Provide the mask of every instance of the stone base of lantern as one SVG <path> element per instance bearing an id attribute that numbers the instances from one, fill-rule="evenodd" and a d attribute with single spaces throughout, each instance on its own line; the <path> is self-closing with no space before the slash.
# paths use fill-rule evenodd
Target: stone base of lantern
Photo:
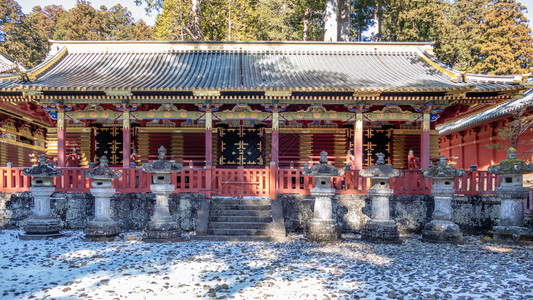
<path id="1" fill-rule="evenodd" d="M 307 224 L 306 236 L 309 241 L 316 242 L 334 242 L 340 240 L 340 230 L 338 226 L 334 220 L 322 219 L 311 219 Z"/>
<path id="2" fill-rule="evenodd" d="M 385 221 L 375 220 L 370 219 L 364 226 L 361 235 L 362 240 L 374 242 L 387 243 L 400 243 L 399 234 L 398 228 L 394 221 L 390 220 Z"/>
<path id="3" fill-rule="evenodd" d="M 516 242 L 533 241 L 533 231 L 528 228 L 524 227 L 514 226 L 495 226 L 493 229 L 493 240 L 498 241 L 512 242 Z"/>
<path id="4" fill-rule="evenodd" d="M 95 241 L 109 241 L 117 239 L 118 235 L 121 231 L 118 225 L 115 221 L 111 220 L 94 220 L 89 222 L 85 230 L 84 231 L 86 240 Z"/>
<path id="5" fill-rule="evenodd" d="M 20 239 L 24 240 L 28 240 L 45 239 L 54 238 L 64 236 L 59 232 L 62 228 L 60 224 L 59 220 L 55 219 L 45 218 L 41 219 L 32 217 L 27 222 L 27 223 L 24 227 L 25 234 L 20 235 Z"/>
<path id="6" fill-rule="evenodd" d="M 149 221 L 147 226 L 143 233 L 143 241 L 148 242 L 158 242 L 179 241 L 183 240 L 180 229 L 177 222 L 159 222 Z"/>
<path id="7" fill-rule="evenodd" d="M 463 242 L 462 234 L 458 225 L 453 222 L 449 221 L 439 220 L 433 220 L 427 224 L 422 232 L 422 240 L 426 242 L 443 243 L 447 242 L 454 243 L 459 243 Z"/>

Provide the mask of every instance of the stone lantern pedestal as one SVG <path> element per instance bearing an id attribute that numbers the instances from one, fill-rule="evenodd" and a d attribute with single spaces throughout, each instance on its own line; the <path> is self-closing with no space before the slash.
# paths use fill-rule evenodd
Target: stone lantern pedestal
<path id="1" fill-rule="evenodd" d="M 93 179 L 91 184 L 93 188 L 89 190 L 95 198 L 95 215 L 94 219 L 90 221 L 84 231 L 86 240 L 106 241 L 114 239 L 121 231 L 116 221 L 111 218 L 110 201 L 111 197 L 115 194 L 115 190 L 112 186 L 112 179 L 120 178 L 122 174 L 120 172 L 111 170 L 108 166 L 107 162 L 108 162 L 107 158 L 104 156 L 100 158 L 100 165 L 92 170 L 88 170 L 84 172 L 85 177 Z"/>
<path id="2" fill-rule="evenodd" d="M 363 240 L 378 242 L 393 243 L 399 243 L 399 232 L 396 224 L 390 217 L 389 198 L 393 195 L 393 191 L 390 187 L 390 178 L 394 177 L 398 177 L 402 175 L 401 171 L 393 168 L 392 165 L 385 165 L 384 154 L 378 153 L 377 165 L 371 166 L 366 169 L 360 170 L 361 177 L 371 177 L 372 188 L 367 190 L 372 202 L 372 215 L 370 220 L 364 225 L 361 235 Z"/>
<path id="3" fill-rule="evenodd" d="M 435 208 L 432 216 L 432 220 L 427 224 L 422 232 L 422 240 L 429 242 L 452 242 L 459 243 L 463 241 L 462 234 L 458 225 L 453 222 L 452 198 L 455 192 L 454 185 L 454 177 L 459 177 L 464 176 L 465 172 L 448 165 L 444 156 L 441 156 L 439 164 L 423 172 L 424 177 L 432 178 L 432 194 L 434 198 Z"/>
<path id="4" fill-rule="evenodd" d="M 55 191 L 53 184 L 53 178 L 61 176 L 62 172 L 47 166 L 45 156 L 40 155 L 38 165 L 31 168 L 23 169 L 23 175 L 32 177 L 32 187 L 29 188 L 34 198 L 34 204 L 33 213 L 24 227 L 25 234 L 19 236 L 24 240 L 53 238 L 63 236 L 60 232 L 61 227 L 59 220 L 51 215 L 50 202 L 50 197 Z"/>
<path id="5" fill-rule="evenodd" d="M 172 163 L 166 160 L 166 149 L 162 146 L 158 149 L 159 155 L 158 160 L 141 166 L 144 172 L 153 173 L 152 179 L 151 190 L 156 196 L 155 212 L 151 219 L 148 223 L 143 235 L 143 240 L 149 242 L 156 242 L 177 241 L 182 239 L 181 235 L 181 231 L 177 222 L 175 222 L 170 214 L 168 200 L 170 194 L 175 190 L 175 186 L 171 184 L 171 173 L 179 173 L 183 168 L 181 164 Z"/>
<path id="6" fill-rule="evenodd" d="M 309 240 L 315 242 L 328 242 L 337 241 L 340 237 L 340 230 L 332 216 L 332 198 L 335 194 L 335 189 L 331 187 L 331 177 L 340 176 L 344 175 L 344 170 L 335 168 L 332 166 L 327 164 L 327 152 L 321 152 L 320 164 L 316 165 L 309 168 L 307 164 L 302 173 L 306 176 L 311 176 L 315 177 L 315 187 L 311 189 L 311 195 L 315 197 L 314 210 L 313 218 L 307 223 L 307 228 L 306 235 Z"/>
<path id="7" fill-rule="evenodd" d="M 523 187 L 523 174 L 533 173 L 533 165 L 528 165 L 523 161 L 517 159 L 516 149 L 510 148 L 508 152 L 507 160 L 501 162 L 488 168 L 489 173 L 502 175 L 501 186 L 496 189 L 496 195 L 501 199 L 500 220 L 500 225 L 493 228 L 494 232 L 493 238 L 496 240 L 513 241 L 519 241 L 533 238 L 533 232 L 524 225 L 524 202 L 529 192 L 529 188 Z"/>

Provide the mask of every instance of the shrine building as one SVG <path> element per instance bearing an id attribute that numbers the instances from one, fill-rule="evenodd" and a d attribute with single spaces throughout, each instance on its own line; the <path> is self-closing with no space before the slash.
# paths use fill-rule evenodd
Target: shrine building
<path id="1" fill-rule="evenodd" d="M 447 69 L 435 60 L 430 43 L 334 43 L 312 42 L 113 42 L 53 41 L 49 57 L 31 70 L 0 74 L 0 166 L 10 162 L 16 167 L 30 166 L 32 157 L 45 153 L 57 167 L 87 167 L 104 155 L 108 157 L 110 166 L 126 168 L 156 159 L 158 147 L 165 146 L 170 159 L 190 168 L 262 168 L 297 169 L 310 162 L 317 162 L 321 151 L 327 151 L 330 160 L 338 167 L 349 165 L 353 171 L 373 164 L 380 151 L 395 168 L 408 169 L 408 151 L 412 150 L 417 163 L 413 168 L 427 168 L 439 155 L 439 136 L 436 125 L 453 121 L 513 99 L 531 87 L 526 76 L 492 76 L 469 74 Z"/>
<path id="2" fill-rule="evenodd" d="M 438 128 L 441 135 L 440 142 L 440 153 L 454 160 L 457 167 L 466 169 L 475 168 L 479 170 L 487 170 L 489 166 L 506 159 L 506 153 L 505 148 L 509 147 L 510 143 L 508 139 L 503 139 L 498 135 L 498 131 L 503 129 L 518 116 L 521 111 L 524 117 L 533 114 L 533 90 L 528 90 L 523 98 L 515 99 L 475 113 L 471 113 L 460 120 L 456 120 L 439 125 Z M 519 154 L 523 154 L 519 158 L 527 162 L 533 162 L 533 152 L 530 152 L 532 148 L 533 134 L 533 128 L 528 128 L 520 135 L 517 150 Z M 498 143 L 501 147 L 493 147 Z"/>

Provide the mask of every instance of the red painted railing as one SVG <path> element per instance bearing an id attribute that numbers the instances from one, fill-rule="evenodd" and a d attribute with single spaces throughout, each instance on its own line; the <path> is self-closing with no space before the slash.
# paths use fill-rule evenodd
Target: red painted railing
<path id="1" fill-rule="evenodd" d="M 466 171 L 464 176 L 455 179 L 455 185 L 456 193 L 466 195 L 495 195 L 495 188 L 500 186 L 501 180 L 501 176 L 488 173 L 487 171 Z"/>
<path id="2" fill-rule="evenodd" d="M 27 177 L 22 174 L 22 168 L 0 168 L 0 191 L 9 193 L 29 191 L 29 187 L 31 186 L 31 179 Z"/>
<path id="3" fill-rule="evenodd" d="M 152 173 L 146 173 L 139 168 L 111 168 L 122 172 L 122 177 L 113 180 L 113 186 L 118 193 L 150 192 L 150 186 L 152 182 Z M 183 192 L 198 193 L 206 190 L 205 183 L 204 169 L 184 168 L 182 172 L 172 174 L 172 179 L 171 183 L 176 186 L 175 192 L 179 193 Z M 84 177 L 84 172 L 85 168 L 57 168 L 63 171 L 63 175 L 56 179 L 56 190 L 59 192 L 89 192 L 91 179 Z"/>
<path id="4" fill-rule="evenodd" d="M 265 197 L 269 195 L 271 183 L 270 182 L 270 172 L 268 168 L 258 168 L 250 169 L 239 167 L 237 169 L 221 168 L 213 168 L 212 171 L 213 184 L 212 189 L 214 195 L 225 196 L 252 196 Z"/>
<path id="5" fill-rule="evenodd" d="M 193 168 L 189 166 L 184 168 L 182 172 L 172 175 L 172 182 L 176 187 L 175 193 L 203 193 L 221 196 L 269 196 L 272 189 L 277 193 L 294 193 L 309 194 L 311 189 L 314 185 L 314 178 L 302 175 L 302 168 L 282 168 L 275 171 L 275 176 L 271 176 L 271 168 L 217 168 L 213 167 L 210 171 L 203 168 Z M 456 194 L 465 195 L 493 195 L 500 184 L 501 177 L 482 171 L 467 171 L 463 177 L 455 179 Z M 123 173 L 121 178 L 114 180 L 113 186 L 118 193 L 150 192 L 151 174 L 143 172 L 141 168 L 112 168 Z M 431 188 L 431 180 L 423 177 L 419 171 L 403 170 L 403 177 L 391 179 L 391 187 L 396 195 L 430 194 Z M 56 187 L 58 192 L 89 192 L 91 187 L 90 180 L 83 175 L 86 168 L 60 168 L 63 172 L 62 176 L 55 179 Z M 359 177 L 359 171 L 347 170 L 344 176 L 333 178 L 332 183 L 339 194 L 366 194 L 370 186 L 370 178 Z M 0 168 L 0 192 L 19 192 L 28 191 L 31 184 L 30 178 L 22 175 L 22 168 Z M 526 211 L 533 214 L 533 190 L 525 204 Z M 208 187 L 207 172 L 211 172 L 211 186 Z"/>

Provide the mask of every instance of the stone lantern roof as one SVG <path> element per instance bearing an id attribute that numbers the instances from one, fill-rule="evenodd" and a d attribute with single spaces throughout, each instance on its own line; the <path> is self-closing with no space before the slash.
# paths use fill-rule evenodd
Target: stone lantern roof
<path id="1" fill-rule="evenodd" d="M 111 170 L 108 166 L 108 160 L 106 156 L 102 156 L 99 161 L 100 165 L 91 170 L 86 170 L 84 173 L 85 177 L 90 178 L 103 180 L 101 179 L 114 179 L 119 178 L 123 175 L 118 171 L 115 171 Z"/>
<path id="2" fill-rule="evenodd" d="M 321 163 L 312 166 L 310 169 L 308 165 L 302 170 L 302 174 L 306 176 L 319 177 L 331 177 L 340 176 L 344 175 L 344 169 L 338 169 L 333 166 L 328 164 L 327 152 L 323 151 L 322 150 L 321 155 L 319 162 Z"/>
<path id="3" fill-rule="evenodd" d="M 395 170 L 391 164 L 385 165 L 384 155 L 383 153 L 377 153 L 378 159 L 376 162 L 376 165 L 373 165 L 365 169 L 360 170 L 360 175 L 364 177 L 378 177 L 387 178 L 396 177 L 400 177 L 402 174 L 401 170 L 396 169 Z"/>
<path id="4" fill-rule="evenodd" d="M 182 171 L 183 167 L 181 164 L 172 163 L 166 159 L 166 154 L 167 150 L 162 146 L 158 149 L 158 160 L 154 161 L 150 163 L 143 164 L 142 167 L 143 171 L 149 173 L 177 173 Z"/>
<path id="5" fill-rule="evenodd" d="M 43 154 L 39 157 L 38 161 L 38 165 L 31 168 L 27 168 L 23 169 L 23 175 L 31 177 L 57 177 L 61 176 L 62 172 L 61 170 L 57 170 L 51 167 L 47 166 L 46 161 L 45 155 Z"/>
<path id="6" fill-rule="evenodd" d="M 517 150 L 513 148 L 509 148 L 507 152 L 507 159 L 500 162 L 499 164 L 493 165 L 488 168 L 488 172 L 494 174 L 502 175 L 503 174 L 527 174 L 533 172 L 533 164 L 528 164 L 522 160 L 519 160 L 517 154 Z"/>
<path id="7" fill-rule="evenodd" d="M 461 169 L 456 168 L 447 164 L 446 158 L 443 154 L 440 158 L 438 165 L 433 166 L 427 170 L 424 170 L 422 173 L 424 177 L 437 178 L 445 178 L 460 177 L 464 175 L 465 171 Z"/>

